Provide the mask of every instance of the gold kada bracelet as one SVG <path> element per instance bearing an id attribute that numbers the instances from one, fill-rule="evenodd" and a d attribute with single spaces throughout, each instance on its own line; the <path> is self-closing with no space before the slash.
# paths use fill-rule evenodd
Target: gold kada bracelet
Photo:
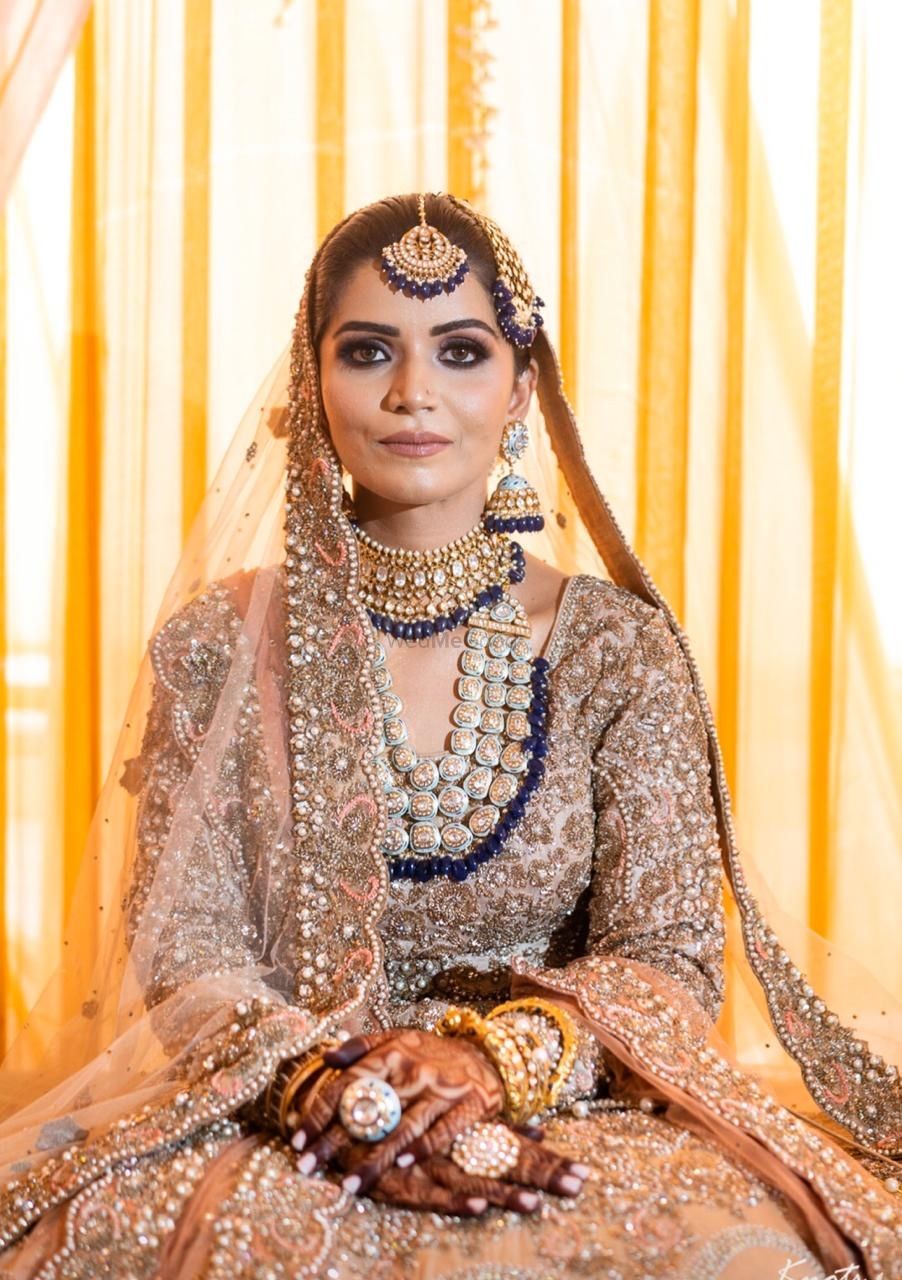
<path id="1" fill-rule="evenodd" d="M 566 1009 L 544 998 L 527 996 L 503 1003 L 493 1008 L 487 1017 L 487 1021 L 512 1018 L 512 1025 L 516 1026 L 518 1014 L 531 1020 L 538 1017 L 555 1029 L 560 1038 L 560 1049 L 550 1073 L 545 1106 L 554 1106 L 575 1064 L 578 1050 L 579 1034 L 576 1022 Z"/>
<path id="2" fill-rule="evenodd" d="M 534 1035 L 523 1035 L 501 1021 L 493 1023 L 468 1007 L 450 1006 L 433 1029 L 439 1036 L 464 1038 L 477 1045 L 496 1069 L 503 1083 L 505 1094 L 505 1117 L 515 1123 L 523 1123 L 547 1106 L 548 1084 L 547 1066 L 536 1051 L 539 1046 Z"/>

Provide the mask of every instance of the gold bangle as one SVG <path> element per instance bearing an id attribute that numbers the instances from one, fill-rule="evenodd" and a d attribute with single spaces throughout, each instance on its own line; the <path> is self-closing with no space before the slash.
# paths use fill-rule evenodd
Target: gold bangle
<path id="1" fill-rule="evenodd" d="M 547 1092 L 547 1105 L 554 1105 L 575 1063 L 578 1049 L 579 1034 L 576 1022 L 566 1009 L 541 997 L 526 997 L 503 1003 L 495 1007 L 487 1016 L 488 1022 L 508 1013 L 536 1014 L 552 1022 L 560 1033 L 561 1041 L 561 1052 L 550 1074 Z"/>
<path id="2" fill-rule="evenodd" d="M 267 1128 L 276 1128 L 278 1124 L 278 1109 L 274 1099 L 281 1096 L 282 1091 L 286 1085 L 295 1066 L 295 1059 L 286 1059 L 279 1063 L 271 1079 L 263 1092 L 255 1101 L 253 1105 L 253 1112 L 258 1122 Z"/>
<path id="3" fill-rule="evenodd" d="M 287 1128 L 288 1116 L 295 1097 L 304 1084 L 309 1081 L 326 1067 L 322 1053 L 318 1053 L 309 1058 L 304 1060 L 282 1090 L 280 1101 L 278 1119 L 278 1130 L 284 1137 L 288 1137 Z"/>
<path id="4" fill-rule="evenodd" d="M 324 1066 L 323 1054 L 341 1042 L 333 1039 L 327 1039 L 297 1057 L 284 1059 L 278 1065 L 269 1083 L 253 1105 L 254 1118 L 266 1127 L 285 1135 L 287 1117 L 291 1104 L 299 1089 L 313 1074 Z"/>
<path id="5" fill-rule="evenodd" d="M 528 1119 L 540 1109 L 534 1092 L 530 1087 L 527 1059 L 517 1042 L 511 1030 L 500 1023 L 493 1027 L 475 1011 L 466 1007 L 450 1006 L 434 1028 L 437 1035 L 464 1038 L 475 1044 L 483 1051 L 497 1071 L 504 1087 L 506 1116 L 512 1121 L 519 1122 Z"/>

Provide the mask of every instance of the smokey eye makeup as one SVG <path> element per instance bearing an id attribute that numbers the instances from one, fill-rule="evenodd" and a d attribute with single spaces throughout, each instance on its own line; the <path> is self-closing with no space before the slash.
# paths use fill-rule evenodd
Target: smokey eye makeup
<path id="1" fill-rule="evenodd" d="M 440 357 L 443 364 L 453 367 L 468 368 L 480 364 L 489 357 L 490 353 L 484 345 L 475 339 L 462 339 L 458 338 L 444 344 L 440 350 Z M 390 358 L 390 353 L 380 344 L 372 340 L 357 339 L 341 345 L 337 353 L 339 360 L 346 365 L 353 367 L 366 367 L 383 364 Z"/>

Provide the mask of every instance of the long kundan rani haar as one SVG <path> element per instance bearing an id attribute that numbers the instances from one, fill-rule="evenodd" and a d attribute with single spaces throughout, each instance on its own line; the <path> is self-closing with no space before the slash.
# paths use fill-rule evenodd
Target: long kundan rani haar
<path id="1" fill-rule="evenodd" d="M 419 756 L 411 742 L 400 696 L 394 691 L 383 644 L 377 637 L 374 676 L 383 708 L 382 738 L 377 760 L 387 798 L 389 821 L 382 845 L 393 879 L 430 880 L 439 875 L 462 881 L 501 851 L 524 815 L 527 803 L 539 785 L 545 770 L 548 661 L 532 655 L 530 622 L 521 603 L 503 589 L 500 596 L 470 612 L 460 659 L 449 751 L 434 756 Z M 361 544 L 361 563 L 366 563 L 366 544 Z"/>

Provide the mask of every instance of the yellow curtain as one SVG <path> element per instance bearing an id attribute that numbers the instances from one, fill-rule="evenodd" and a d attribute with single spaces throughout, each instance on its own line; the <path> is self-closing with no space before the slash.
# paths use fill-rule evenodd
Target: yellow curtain
<path id="1" fill-rule="evenodd" d="M 896 916 L 902 891 L 902 614 L 894 552 L 902 543 L 895 304 L 902 285 L 894 124 L 902 115 L 899 7 L 866 0 L 798 0 L 394 0 L 388 22 L 382 0 L 98 1 L 58 76 L 52 48 L 39 68 L 52 94 L 24 153 L 0 225 L 0 471 L 6 555 L 0 576 L 4 716 L 0 717 L 5 1033 L 12 1032 L 58 958 L 67 895 L 136 668 L 188 525 L 239 415 L 290 331 L 307 263 L 321 234 L 348 210 L 392 191 L 449 188 L 483 205 L 511 233 L 536 281 L 592 462 L 621 522 L 691 638 L 721 732 L 741 843 L 761 861 L 777 897 L 898 988 L 902 947 Z M 865 882 L 857 870 L 863 846 L 876 873 Z"/>

